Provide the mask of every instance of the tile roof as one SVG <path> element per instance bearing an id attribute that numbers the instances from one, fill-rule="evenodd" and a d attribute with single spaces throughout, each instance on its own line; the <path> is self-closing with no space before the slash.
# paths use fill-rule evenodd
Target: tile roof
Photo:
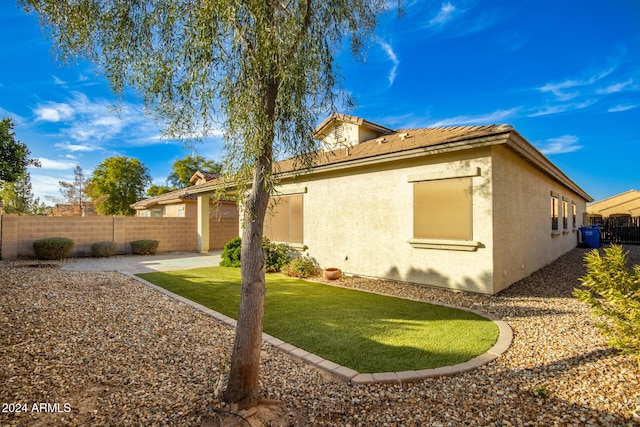
<path id="1" fill-rule="evenodd" d="M 164 204 L 178 201 L 189 200 L 197 200 L 197 196 L 186 193 L 186 188 L 173 191 L 157 196 L 141 200 L 134 203 L 130 205 L 131 208 L 136 209 L 145 209 L 155 205 Z"/>
<path id="2" fill-rule="evenodd" d="M 510 125 L 489 125 L 487 126 L 465 126 L 430 128 L 403 129 L 348 147 L 343 147 L 330 151 L 318 150 L 315 154 L 315 160 L 312 167 L 326 166 L 343 163 L 421 148 L 430 147 L 506 133 L 514 130 Z M 277 162 L 274 166 L 278 172 L 290 172 L 303 168 L 298 159 L 292 158 Z"/>
<path id="3" fill-rule="evenodd" d="M 493 124 L 481 126 L 460 126 L 429 128 L 415 128 L 384 132 L 378 137 L 350 146 L 345 146 L 328 151 L 318 150 L 314 153 L 311 171 L 316 172 L 336 168 L 344 168 L 381 161 L 391 160 L 406 156 L 435 154 L 439 152 L 463 150 L 487 145 L 506 144 L 518 154 L 551 176 L 574 190 L 588 201 L 593 199 L 578 186 L 534 147 L 523 138 L 512 126 L 505 124 Z M 274 171 L 283 177 L 305 171 L 308 167 L 299 158 L 295 157 L 273 163 Z M 189 187 L 188 194 L 206 193 L 222 186 L 227 185 L 223 179 L 216 179 L 206 183 Z M 328 127 L 330 123 L 327 118 L 316 130 L 317 132 Z M 350 116 L 335 119 L 349 121 L 359 119 Z"/>

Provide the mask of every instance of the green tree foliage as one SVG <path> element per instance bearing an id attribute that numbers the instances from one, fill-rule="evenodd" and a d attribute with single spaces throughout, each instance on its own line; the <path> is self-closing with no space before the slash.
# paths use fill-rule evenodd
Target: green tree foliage
<path id="1" fill-rule="evenodd" d="M 15 139 L 15 134 L 13 131 L 14 125 L 11 118 L 2 118 L 0 121 L 0 182 L 15 182 L 21 179 L 26 174 L 28 166 L 40 166 L 39 160 L 30 158 L 31 153 L 27 146 Z"/>
<path id="2" fill-rule="evenodd" d="M 575 289 L 574 294 L 578 299 L 590 305 L 592 312 L 599 320 L 597 325 L 607 338 L 608 344 L 618 349 L 623 353 L 633 355 L 640 365 L 640 265 L 635 265 L 631 270 L 627 266 L 627 259 L 622 247 L 617 245 L 612 245 L 605 249 L 602 257 L 598 250 L 591 251 L 584 256 L 587 268 L 587 275 L 581 278 L 583 289 Z"/>
<path id="3" fill-rule="evenodd" d="M 169 192 L 174 191 L 174 188 L 167 186 L 160 186 L 153 184 L 147 188 L 145 195 L 149 197 L 153 197 L 168 193 Z"/>
<path id="4" fill-rule="evenodd" d="M 32 191 L 32 187 L 30 179 L 30 175 L 27 172 L 14 182 L 6 182 L 0 186 L 2 188 L 0 200 L 4 203 L 3 212 L 8 214 L 29 215 L 39 215 L 44 214 L 45 206 L 38 198 L 34 198 Z"/>
<path id="5" fill-rule="evenodd" d="M 145 188 L 150 184 L 151 180 L 148 169 L 137 159 L 120 156 L 115 156 L 106 159 L 94 169 L 90 182 L 87 188 L 87 193 L 95 203 L 97 212 L 104 215 L 133 215 L 134 211 L 130 205 L 143 198 Z"/>
<path id="6" fill-rule="evenodd" d="M 172 171 L 168 178 L 168 182 L 176 189 L 194 185 L 190 180 L 194 173 L 198 171 L 216 174 L 222 172 L 222 165 L 211 160 L 207 160 L 201 156 L 197 155 L 195 156 L 188 156 L 183 159 L 179 159 L 174 162 L 172 166 Z"/>
<path id="7" fill-rule="evenodd" d="M 353 54 L 359 58 L 365 40 L 373 34 L 378 14 L 387 4 L 382 0 L 329 0 L 314 2 L 307 0 L 280 1 L 200 0 L 168 1 L 146 0 L 87 0 L 83 1 L 19 0 L 27 10 L 37 12 L 63 59 L 81 55 L 96 63 L 105 73 L 115 91 L 121 94 L 128 85 L 135 88 L 148 108 L 167 122 L 167 136 L 181 138 L 211 135 L 221 127 L 225 144 L 225 172 L 234 178 L 245 216 L 242 235 L 242 293 L 229 379 L 225 395 L 227 402 L 251 402 L 259 399 L 258 374 L 262 338 L 265 286 L 265 255 L 261 245 L 264 220 L 270 194 L 278 180 L 272 165 L 275 157 L 298 156 L 300 166 L 310 166 L 316 142 L 311 136 L 318 115 L 335 111 L 336 103 L 348 98 L 339 86 L 339 74 L 334 62 L 334 52 L 341 50 L 343 37 L 348 36 Z"/>

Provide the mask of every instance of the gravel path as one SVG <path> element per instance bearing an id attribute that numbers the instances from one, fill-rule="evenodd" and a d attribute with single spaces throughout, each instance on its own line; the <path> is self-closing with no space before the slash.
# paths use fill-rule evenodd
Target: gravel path
<path id="1" fill-rule="evenodd" d="M 219 408 L 218 394 L 232 347 L 233 330 L 201 313 L 116 272 L 77 272 L 60 270 L 60 263 L 29 261 L 1 261 L 0 266 L 0 380 L 1 426 L 91 425 L 104 426 L 216 425 L 211 408 Z M 249 421 L 252 425 L 343 426 L 609 426 L 640 425 L 640 370 L 636 361 L 605 346 L 585 306 L 570 295 L 584 271 L 582 265 L 583 249 L 575 249 L 554 263 L 495 297 L 473 295 L 404 284 L 349 278 L 340 281 L 345 286 L 479 309 L 507 321 L 514 331 L 513 345 L 501 358 L 472 372 L 402 384 L 348 385 L 266 345 L 262 356 L 261 383 L 265 397 L 284 402 L 282 406 L 263 410 Z M 640 247 L 629 247 L 633 263 L 640 263 Z"/>

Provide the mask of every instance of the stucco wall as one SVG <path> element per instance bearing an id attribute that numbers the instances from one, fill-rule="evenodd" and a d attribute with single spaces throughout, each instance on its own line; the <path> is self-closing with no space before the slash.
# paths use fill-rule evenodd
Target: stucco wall
<path id="1" fill-rule="evenodd" d="M 294 183 L 284 183 L 280 191 L 284 194 L 306 188 L 303 199 L 303 242 L 308 248 L 308 255 L 316 259 L 322 267 L 338 267 L 346 273 L 405 281 L 492 294 L 492 238 L 491 167 L 490 148 L 484 148 L 452 154 L 423 157 L 416 160 L 320 176 Z M 481 246 L 472 251 L 417 248 L 408 242 L 413 236 L 413 186 L 409 177 L 454 172 L 461 169 L 478 169 L 480 175 L 473 177 L 473 240 L 479 242 Z"/>
<path id="2" fill-rule="evenodd" d="M 239 236 L 239 213 L 236 204 L 232 202 L 223 202 L 211 208 L 209 235 L 210 249 L 222 249 L 227 242 L 234 238 Z M 194 218 L 197 216 L 197 212 L 195 212 Z M 194 205 L 197 211 L 197 206 Z"/>
<path id="3" fill-rule="evenodd" d="M 498 292 L 548 264 L 577 245 L 577 230 L 573 228 L 571 217 L 571 202 L 575 202 L 577 210 L 576 228 L 583 226 L 583 214 L 586 210 L 586 200 L 541 172 L 531 164 L 504 146 L 492 146 L 493 161 L 494 251 L 494 292 Z M 552 191 L 559 196 L 560 204 L 559 233 L 551 233 L 550 200 Z M 563 196 L 569 203 L 569 230 L 563 230 L 561 205 Z"/>
<path id="4" fill-rule="evenodd" d="M 129 242 L 134 240 L 145 239 L 159 239 L 159 252 L 190 251 L 197 251 L 196 219 L 190 218 L 148 218 L 126 217 L 45 217 L 6 215 L 1 215 L 1 246 L 3 259 L 30 258 L 36 256 L 31 246 L 34 240 L 50 237 L 65 237 L 74 240 L 73 256 L 87 256 L 91 254 L 90 248 L 93 243 L 101 241 L 116 241 L 118 244 L 117 253 L 131 253 Z"/>

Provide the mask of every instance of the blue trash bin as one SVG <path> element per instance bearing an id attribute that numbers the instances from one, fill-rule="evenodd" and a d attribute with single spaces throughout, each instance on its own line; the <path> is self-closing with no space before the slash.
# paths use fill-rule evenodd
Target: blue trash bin
<path id="1" fill-rule="evenodd" d="M 596 226 L 590 227 L 580 227 L 580 230 L 582 238 L 582 244 L 590 248 L 599 248 L 601 245 L 600 232 L 600 228 Z"/>

